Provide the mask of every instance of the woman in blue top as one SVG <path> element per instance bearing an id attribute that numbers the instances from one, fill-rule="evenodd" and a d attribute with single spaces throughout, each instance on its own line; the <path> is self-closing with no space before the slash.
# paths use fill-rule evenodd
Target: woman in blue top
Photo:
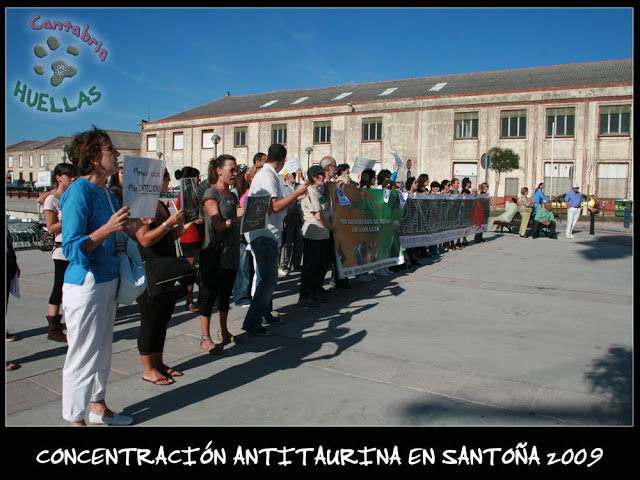
<path id="1" fill-rule="evenodd" d="M 532 215 L 534 217 L 539 209 L 543 206 L 545 202 L 550 201 L 550 198 L 544 195 L 543 191 L 544 183 L 539 183 L 539 184 L 533 195 L 533 201 L 534 205 Z"/>
<path id="2" fill-rule="evenodd" d="M 133 418 L 115 413 L 106 406 L 105 395 L 111 362 L 113 329 L 116 307 L 115 298 L 119 281 L 119 271 L 114 233 L 125 229 L 128 225 L 128 207 L 123 207 L 113 214 L 107 196 L 111 194 L 113 203 L 117 205 L 117 200 L 105 186 L 107 178 L 118 171 L 117 159 L 119 155 L 107 134 L 94 126 L 91 130 L 76 134 L 68 151 L 78 176 L 61 197 L 60 206 L 65 223 L 62 235 L 62 249 L 69 263 L 64 278 L 63 293 L 67 332 L 68 348 L 63 373 L 62 413 L 64 418 L 73 426 L 86 425 L 85 418 L 86 407 L 90 404 L 89 422 L 93 424 L 127 425 L 132 423 Z"/>

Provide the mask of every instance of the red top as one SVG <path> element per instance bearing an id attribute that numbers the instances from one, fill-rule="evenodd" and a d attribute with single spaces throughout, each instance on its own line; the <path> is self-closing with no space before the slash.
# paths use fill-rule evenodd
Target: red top
<path id="1" fill-rule="evenodd" d="M 195 225 L 191 225 L 191 226 L 180 238 L 180 243 L 193 243 L 197 242 L 204 241 L 204 234 L 199 234 L 197 230 Z M 180 207 L 180 195 L 179 195 L 176 202 L 176 207 L 179 211 Z"/>

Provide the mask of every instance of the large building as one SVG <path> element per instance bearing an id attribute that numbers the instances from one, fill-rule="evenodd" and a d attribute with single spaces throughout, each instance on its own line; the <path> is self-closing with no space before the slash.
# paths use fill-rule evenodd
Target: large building
<path id="1" fill-rule="evenodd" d="M 487 178 L 494 194 L 495 173 L 482 169 L 481 156 L 494 146 L 513 149 L 520 157 L 520 169 L 500 176 L 497 194 L 502 200 L 517 195 L 523 185 L 532 190 L 541 182 L 546 182 L 546 193 L 554 195 L 568 192 L 572 183 L 580 183 L 583 193 L 594 194 L 602 200 L 632 197 L 633 132 L 632 127 L 633 63 L 631 59 L 440 76 L 310 89 L 280 91 L 246 96 L 227 96 L 202 106 L 142 125 L 141 155 L 163 157 L 171 171 L 186 165 L 194 166 L 205 174 L 209 160 L 217 153 L 231 153 L 242 163 L 249 164 L 256 151 L 266 152 L 271 143 L 286 144 L 289 158 L 299 157 L 304 165 L 317 163 L 325 155 L 332 155 L 340 163 L 353 164 L 356 157 L 376 159 L 376 168 L 394 168 L 393 151 L 410 163 L 410 175 L 428 173 L 432 181 L 468 176 L 475 185 Z M 406 162 L 398 178 L 404 180 L 409 173 Z M 614 202 L 607 202 L 607 209 L 612 211 Z"/>
<path id="2" fill-rule="evenodd" d="M 5 152 L 5 164 L 6 182 L 9 183 L 14 180 L 20 180 L 38 182 L 38 173 L 51 172 L 59 162 L 69 162 L 66 149 L 71 143 L 72 137 L 59 136 L 45 141 L 32 141 L 26 140 L 7 146 Z M 108 130 L 107 131 L 113 143 L 122 155 L 140 155 L 141 136 L 139 132 L 131 132 Z"/>

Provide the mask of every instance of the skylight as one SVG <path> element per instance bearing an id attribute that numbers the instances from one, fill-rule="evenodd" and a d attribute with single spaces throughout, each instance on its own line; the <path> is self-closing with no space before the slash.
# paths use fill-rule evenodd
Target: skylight
<path id="1" fill-rule="evenodd" d="M 263 105 L 260 106 L 260 108 L 267 107 L 272 105 L 276 103 L 279 100 L 272 100 L 268 102 Z"/>
<path id="2" fill-rule="evenodd" d="M 291 105 L 293 105 L 301 103 L 310 97 L 302 97 L 292 102 L 291 101 Z"/>
<path id="3" fill-rule="evenodd" d="M 342 93 L 337 96 L 331 100 L 339 100 L 344 98 L 350 95 L 351 95 L 352 92 L 345 92 L 347 93 Z"/>
<path id="4" fill-rule="evenodd" d="M 390 94 L 396 90 L 397 90 L 397 87 L 393 87 L 395 88 L 389 88 L 382 92 L 379 96 L 385 96 Z"/>
<path id="5" fill-rule="evenodd" d="M 448 82 L 443 82 L 445 83 L 439 83 L 433 86 L 429 91 L 438 91 L 442 89 L 447 83 Z"/>

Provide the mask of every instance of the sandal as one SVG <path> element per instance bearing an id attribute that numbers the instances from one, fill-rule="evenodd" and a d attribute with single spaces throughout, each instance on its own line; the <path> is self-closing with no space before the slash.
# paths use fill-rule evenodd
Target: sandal
<path id="1" fill-rule="evenodd" d="M 221 344 L 217 344 L 211 340 L 211 336 L 203 336 L 200 340 L 200 346 L 201 350 L 214 355 L 220 355 L 224 353 L 224 350 Z"/>
<path id="2" fill-rule="evenodd" d="M 142 380 L 159 386 L 166 386 L 171 385 L 176 382 L 172 379 L 168 378 L 162 378 L 155 380 L 146 379 L 143 375 Z"/>
<path id="3" fill-rule="evenodd" d="M 193 312 L 195 313 L 200 311 L 198 307 L 192 302 L 188 302 L 186 305 L 186 309 L 191 312 Z"/>
<path id="4" fill-rule="evenodd" d="M 184 375 L 184 373 L 180 371 L 176 370 L 172 368 L 169 368 L 165 370 L 167 371 L 162 372 L 167 376 L 172 377 L 179 377 Z"/>
<path id="5" fill-rule="evenodd" d="M 224 330 L 226 331 L 218 331 L 218 338 L 223 342 L 221 343 L 226 344 L 233 343 L 237 345 L 245 343 L 243 342 L 245 341 L 241 339 L 236 337 L 236 336 L 231 334 L 228 330 Z"/>

